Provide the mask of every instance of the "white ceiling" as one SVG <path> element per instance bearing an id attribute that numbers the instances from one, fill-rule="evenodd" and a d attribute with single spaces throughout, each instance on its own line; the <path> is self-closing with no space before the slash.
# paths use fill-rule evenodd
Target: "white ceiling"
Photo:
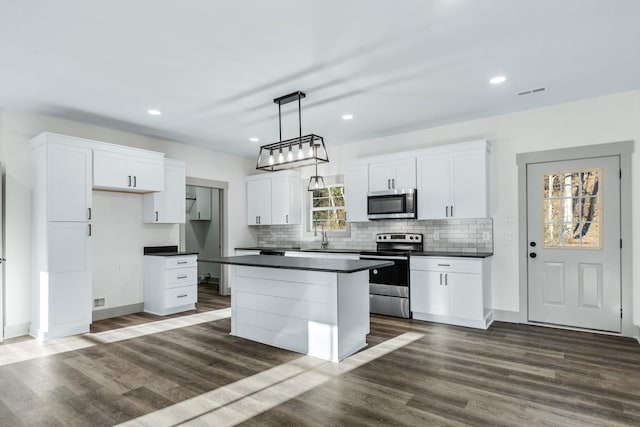
<path id="1" fill-rule="evenodd" d="M 298 90 L 308 93 L 302 108 L 302 132 L 322 135 L 328 147 L 343 143 L 588 97 L 640 88 L 640 1 L 636 0 L 270 0 L 205 1 L 201 0 L 22 1 L 0 0 L 0 106 L 44 113 L 199 145 L 215 150 L 253 157 L 261 144 L 278 141 L 277 107 L 271 99 Z M 283 105 L 283 138 L 294 137 L 298 132 L 296 104 Z M 549 88 L 542 94 L 517 96 L 516 92 L 541 86 Z M 492 87 L 487 80 L 500 73 L 508 78 L 504 84 Z M 157 118 L 146 113 L 149 108 L 158 108 L 163 114 Z M 356 118 L 343 122 L 341 115 L 348 112 Z M 251 136 L 260 137 L 260 142 L 248 142 Z"/>

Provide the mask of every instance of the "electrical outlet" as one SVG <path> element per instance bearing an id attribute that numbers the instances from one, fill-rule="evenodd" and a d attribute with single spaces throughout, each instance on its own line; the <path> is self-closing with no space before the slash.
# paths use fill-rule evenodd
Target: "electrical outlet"
<path id="1" fill-rule="evenodd" d="M 438 231 L 434 231 L 433 236 L 433 240 L 436 241 L 434 240 L 438 240 L 440 239 L 439 234 L 439 232 Z"/>
<path id="2" fill-rule="evenodd" d="M 93 300 L 93 307 L 100 307 L 105 306 L 105 298 L 98 298 Z"/>

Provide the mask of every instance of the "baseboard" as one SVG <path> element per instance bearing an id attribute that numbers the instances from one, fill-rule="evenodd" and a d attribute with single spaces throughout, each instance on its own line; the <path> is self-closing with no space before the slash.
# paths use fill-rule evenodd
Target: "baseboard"
<path id="1" fill-rule="evenodd" d="M 130 314 L 142 312 L 144 309 L 144 303 L 138 303 L 129 305 L 104 309 L 100 310 L 96 310 L 92 312 L 92 320 L 95 321 L 122 316 Z"/>
<path id="2" fill-rule="evenodd" d="M 519 318 L 520 315 L 518 311 L 514 311 L 504 310 L 493 309 L 494 315 L 494 321 L 498 321 L 512 323 L 520 323 Z"/>
<path id="3" fill-rule="evenodd" d="M 633 328 L 634 333 L 633 334 L 633 338 L 635 338 L 640 344 L 640 326 L 634 325 Z"/>
<path id="4" fill-rule="evenodd" d="M 5 326 L 4 331 L 4 339 L 8 339 L 28 335 L 29 333 L 29 329 L 30 323 L 25 323 Z"/>

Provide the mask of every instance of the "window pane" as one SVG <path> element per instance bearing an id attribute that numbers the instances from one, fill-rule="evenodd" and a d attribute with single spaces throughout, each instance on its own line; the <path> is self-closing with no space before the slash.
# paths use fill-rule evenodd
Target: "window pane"
<path id="1" fill-rule="evenodd" d="M 601 169 L 584 169 L 586 170 L 567 171 L 544 174 L 542 178 L 543 197 L 542 204 L 542 216 L 544 235 L 544 247 L 551 248 L 600 248 L 601 236 L 600 224 L 601 220 L 601 207 L 599 190 L 602 173 Z"/>

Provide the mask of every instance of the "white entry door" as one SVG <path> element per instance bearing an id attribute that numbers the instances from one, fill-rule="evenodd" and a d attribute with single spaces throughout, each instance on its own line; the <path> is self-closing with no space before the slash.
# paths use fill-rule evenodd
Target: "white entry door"
<path id="1" fill-rule="evenodd" d="M 620 194 L 620 161 L 618 156 L 532 164 L 527 165 L 528 321 L 597 330 L 621 332 L 621 283 L 620 260 L 621 253 Z"/>

